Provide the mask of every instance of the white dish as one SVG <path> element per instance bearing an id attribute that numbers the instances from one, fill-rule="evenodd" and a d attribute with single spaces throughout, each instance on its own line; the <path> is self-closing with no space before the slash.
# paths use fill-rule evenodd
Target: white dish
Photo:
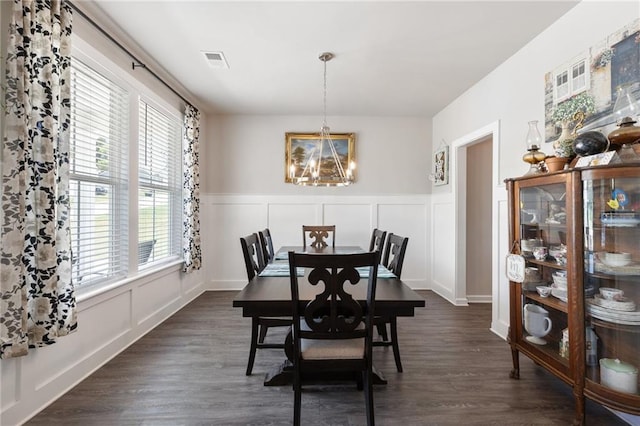
<path id="1" fill-rule="evenodd" d="M 547 297 L 551 294 L 552 288 L 553 287 L 547 286 L 538 286 L 537 285 L 536 290 L 541 297 Z"/>
<path id="2" fill-rule="evenodd" d="M 613 275 L 640 275 L 640 264 L 635 262 L 625 266 L 620 266 L 616 267 L 607 265 L 602 262 L 598 256 L 595 263 L 595 271 L 598 272 Z"/>
<path id="3" fill-rule="evenodd" d="M 556 287 L 552 287 L 551 295 L 566 303 L 568 300 L 566 287 L 565 289 L 561 289 Z"/>
<path id="4" fill-rule="evenodd" d="M 631 312 L 635 311 L 637 307 L 636 303 L 628 298 L 624 297 L 616 300 L 612 300 L 604 298 L 602 298 L 599 294 L 595 294 L 593 299 L 594 303 L 606 309 L 610 309 L 618 311 L 622 311 Z"/>
<path id="5" fill-rule="evenodd" d="M 630 253 L 610 252 L 604 252 L 600 259 L 603 263 L 607 265 L 607 266 L 616 267 L 626 266 L 630 264 L 632 260 Z"/>
<path id="6" fill-rule="evenodd" d="M 602 298 L 610 300 L 618 300 L 624 296 L 624 292 L 622 290 L 610 287 L 600 287 L 599 289 L 599 293 L 602 297 Z"/>
<path id="7" fill-rule="evenodd" d="M 612 310 L 598 306 L 594 299 L 586 299 L 587 304 L 586 307 L 587 312 L 593 317 L 605 321 L 625 325 L 640 325 L 640 312 L 638 311 L 629 312 Z"/>

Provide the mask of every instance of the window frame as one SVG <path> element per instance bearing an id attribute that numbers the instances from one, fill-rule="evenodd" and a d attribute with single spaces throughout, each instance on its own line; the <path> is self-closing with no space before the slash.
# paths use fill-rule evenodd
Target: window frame
<path id="1" fill-rule="evenodd" d="M 585 53 L 558 67 L 553 72 L 553 100 L 555 106 L 574 96 L 590 89 L 591 83 L 591 76 L 588 55 Z M 584 71 L 578 78 L 574 77 L 574 70 L 579 66 L 584 66 Z M 567 80 L 562 85 L 558 85 L 558 78 L 564 75 Z M 584 85 L 578 86 L 576 80 L 582 76 L 584 79 Z M 559 89 L 566 85 L 567 89 L 566 93 L 559 95 Z"/>
<path id="2" fill-rule="evenodd" d="M 77 59 L 126 90 L 128 94 L 128 110 L 129 122 L 127 154 L 130 160 L 128 166 L 128 213 L 126 219 L 128 223 L 128 237 L 126 241 L 127 263 L 124 275 L 107 279 L 84 285 L 77 286 L 80 295 L 92 294 L 125 284 L 133 279 L 183 263 L 182 249 L 172 255 L 143 265 L 138 265 L 138 201 L 139 183 L 137 178 L 139 173 L 138 160 L 138 102 L 143 99 L 155 108 L 176 119 L 180 127 L 179 156 L 176 160 L 182 165 L 182 149 L 181 149 L 184 113 L 142 82 L 132 76 L 130 71 L 120 66 L 77 34 L 75 32 L 72 36 L 72 60 Z M 176 214 L 172 216 L 172 221 L 179 225 L 174 232 L 181 248 L 182 225 L 182 209 L 175 209 Z M 181 174 L 176 176 L 180 190 L 176 197 L 181 199 Z"/>

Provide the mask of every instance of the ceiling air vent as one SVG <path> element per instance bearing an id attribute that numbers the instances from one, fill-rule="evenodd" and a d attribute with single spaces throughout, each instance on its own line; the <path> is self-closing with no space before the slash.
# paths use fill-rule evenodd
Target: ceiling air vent
<path id="1" fill-rule="evenodd" d="M 230 68 L 222 52 L 202 52 L 207 60 L 210 66 L 214 68 Z"/>

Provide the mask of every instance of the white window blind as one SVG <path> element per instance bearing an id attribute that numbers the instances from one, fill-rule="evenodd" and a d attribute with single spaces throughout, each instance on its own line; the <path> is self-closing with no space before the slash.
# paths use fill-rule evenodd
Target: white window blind
<path id="1" fill-rule="evenodd" d="M 179 118 L 164 113 L 141 99 L 139 106 L 139 156 L 138 161 L 139 173 L 138 218 L 138 264 L 142 265 L 180 255 L 182 231 L 181 210 L 182 171 L 181 166 L 181 122 Z"/>
<path id="2" fill-rule="evenodd" d="M 93 284 L 101 281 L 114 280 L 127 274 L 128 203 L 127 184 L 128 167 L 127 158 L 128 108 L 128 96 L 126 91 L 75 57 L 72 62 L 71 76 L 70 192 L 72 249 L 73 253 L 72 270 L 74 281 L 77 285 Z"/>

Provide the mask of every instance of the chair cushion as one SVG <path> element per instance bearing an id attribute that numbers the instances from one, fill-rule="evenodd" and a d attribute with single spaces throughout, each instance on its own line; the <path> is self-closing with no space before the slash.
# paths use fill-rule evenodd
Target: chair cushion
<path id="1" fill-rule="evenodd" d="M 354 339 L 319 340 L 313 339 L 301 339 L 301 354 L 302 358 L 307 360 L 318 359 L 360 359 L 364 358 L 365 341 L 364 337 Z M 300 330 L 311 331 L 304 319 L 300 319 Z M 364 324 L 361 323 L 358 328 L 364 328 Z"/>

